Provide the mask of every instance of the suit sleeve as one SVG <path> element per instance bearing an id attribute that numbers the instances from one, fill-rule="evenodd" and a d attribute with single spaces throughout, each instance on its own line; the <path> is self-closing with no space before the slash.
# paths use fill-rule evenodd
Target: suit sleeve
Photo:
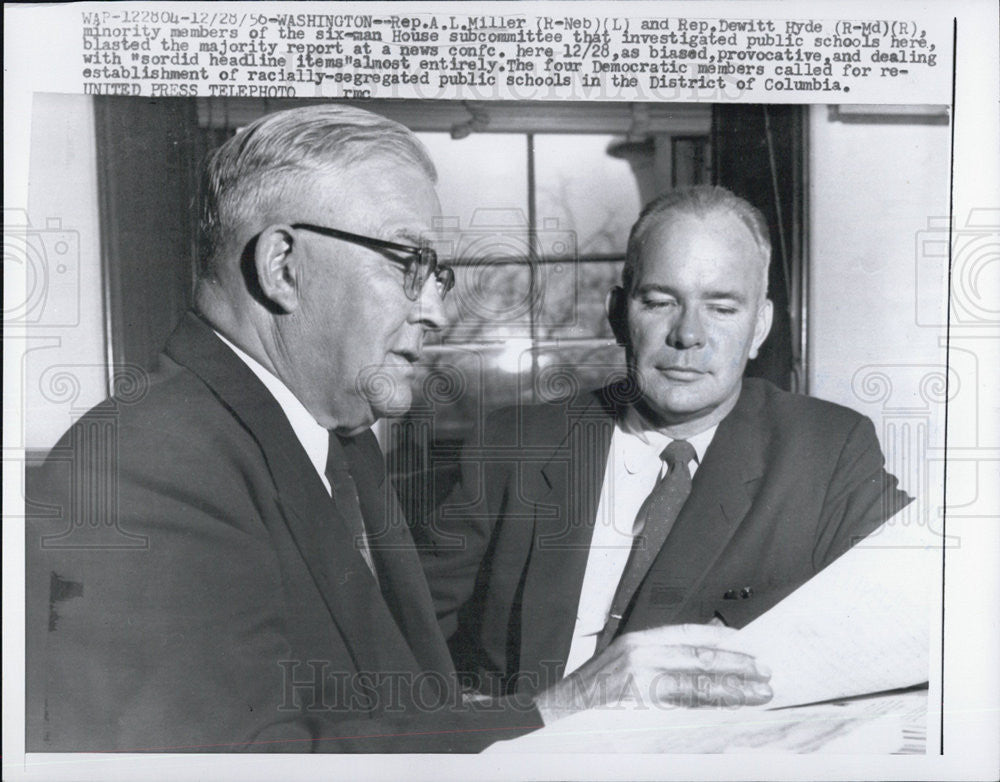
<path id="1" fill-rule="evenodd" d="M 823 514 L 813 555 L 814 570 L 818 571 L 828 565 L 912 501 L 906 493 L 898 488 L 898 480 L 884 469 L 884 458 L 872 422 L 862 416 L 851 430 L 840 453 L 823 502 Z"/>

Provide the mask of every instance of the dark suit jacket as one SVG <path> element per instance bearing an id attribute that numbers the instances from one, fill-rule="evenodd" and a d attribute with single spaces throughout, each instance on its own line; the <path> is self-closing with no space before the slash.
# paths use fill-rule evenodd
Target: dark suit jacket
<path id="1" fill-rule="evenodd" d="M 721 423 L 694 476 L 692 491 L 662 549 L 636 592 L 618 632 L 668 624 L 705 623 L 717 615 L 739 628 L 785 597 L 910 500 L 883 469 L 884 460 L 871 421 L 845 407 L 781 391 L 766 381 L 746 379 L 736 407 Z M 610 387 L 571 405 L 541 405 L 501 411 L 487 420 L 482 447 L 467 450 L 458 491 L 438 512 L 428 536 L 434 546 L 424 561 L 439 617 L 460 669 L 473 673 L 477 684 L 493 691 L 535 692 L 561 678 L 569 651 L 620 393 Z"/>
<path id="2" fill-rule="evenodd" d="M 359 491 L 366 519 L 384 519 L 380 529 L 369 529 L 380 585 L 368 570 L 335 506 L 277 403 L 250 370 L 195 315 L 188 315 L 172 336 L 156 373 L 86 414 L 52 451 L 31 489 L 27 540 L 28 750 L 87 750 L 230 751 L 241 748 L 269 751 L 477 751 L 498 738 L 510 738 L 542 724 L 536 710 L 506 701 L 481 714 L 463 706 L 454 684 L 454 670 L 409 533 L 386 486 L 379 452 L 371 434 L 362 440 Z"/>

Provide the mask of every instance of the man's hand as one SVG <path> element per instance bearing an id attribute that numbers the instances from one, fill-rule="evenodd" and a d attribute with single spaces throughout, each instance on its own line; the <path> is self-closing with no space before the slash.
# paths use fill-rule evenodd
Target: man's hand
<path id="1" fill-rule="evenodd" d="M 773 696 L 767 682 L 771 673 L 748 655 L 719 648 L 737 631 L 730 628 L 692 624 L 660 627 L 621 635 L 604 650 L 557 684 L 539 695 L 536 704 L 546 724 L 586 708 L 621 706 L 627 704 L 659 706 L 672 705 L 689 707 L 718 706 L 729 708 L 766 703 Z"/>

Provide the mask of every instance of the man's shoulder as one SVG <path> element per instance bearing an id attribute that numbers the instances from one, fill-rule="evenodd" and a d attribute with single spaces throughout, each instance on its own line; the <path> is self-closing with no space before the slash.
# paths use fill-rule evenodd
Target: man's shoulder
<path id="1" fill-rule="evenodd" d="M 81 492 L 99 488 L 114 493 L 115 511 L 122 523 L 137 534 L 163 541 L 171 539 L 163 519 L 176 519 L 179 525 L 193 523 L 207 512 L 222 525 L 235 526 L 257 535 L 263 533 L 258 521 L 259 497 L 273 485 L 268 464 L 256 439 L 193 372 L 177 365 L 166 365 L 150 376 L 148 384 L 131 394 L 119 393 L 89 411 L 65 433 L 38 468 L 31 471 L 25 491 L 38 506 L 61 507 L 66 512 L 77 508 Z M 33 534 L 44 535 L 49 528 L 66 522 L 59 517 L 36 516 Z"/>
<path id="2" fill-rule="evenodd" d="M 162 355 L 155 372 L 136 372 L 126 380 L 116 381 L 113 395 L 89 410 L 67 430 L 50 453 L 50 459 L 63 460 L 70 455 L 77 463 L 82 459 L 86 462 L 95 438 L 107 440 L 106 446 L 115 448 L 119 461 L 136 468 L 186 458 L 211 450 L 221 454 L 225 449 L 223 443 L 245 436 L 239 423 L 197 374 Z"/>
<path id="3" fill-rule="evenodd" d="M 871 426 L 870 420 L 860 413 L 846 406 L 798 393 L 782 390 L 770 382 L 759 378 L 745 378 L 739 402 L 734 412 L 743 424 L 755 428 L 767 429 L 775 435 L 796 438 L 846 436 L 861 426 Z"/>
<path id="4" fill-rule="evenodd" d="M 106 415 L 113 412 L 122 424 L 133 426 L 158 426 L 169 422 L 171 428 L 183 426 L 213 412 L 224 412 L 224 408 L 201 378 L 187 368 L 176 363 L 168 357 L 161 355 L 155 371 L 139 373 L 126 384 L 116 381 L 112 396 L 87 412 L 80 421 Z"/>

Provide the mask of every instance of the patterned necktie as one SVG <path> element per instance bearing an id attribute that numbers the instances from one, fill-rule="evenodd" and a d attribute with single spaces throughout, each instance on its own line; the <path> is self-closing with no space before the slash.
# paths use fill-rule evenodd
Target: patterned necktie
<path id="1" fill-rule="evenodd" d="M 674 440 L 666 446 L 660 457 L 668 466 L 668 471 L 657 483 L 639 510 L 633 528 L 634 534 L 633 547 L 613 599 L 608 620 L 598 640 L 595 654 L 603 651 L 617 634 L 619 626 L 631 600 L 659 552 L 691 490 L 691 476 L 688 465 L 696 456 L 693 446 L 685 440 Z"/>
<path id="2" fill-rule="evenodd" d="M 375 567 L 370 551 L 356 484 L 350 472 L 349 465 L 341 440 L 333 431 L 329 434 L 328 455 L 325 473 L 330 483 L 333 501 L 337 511 L 352 537 L 353 544 L 375 576 Z"/>

